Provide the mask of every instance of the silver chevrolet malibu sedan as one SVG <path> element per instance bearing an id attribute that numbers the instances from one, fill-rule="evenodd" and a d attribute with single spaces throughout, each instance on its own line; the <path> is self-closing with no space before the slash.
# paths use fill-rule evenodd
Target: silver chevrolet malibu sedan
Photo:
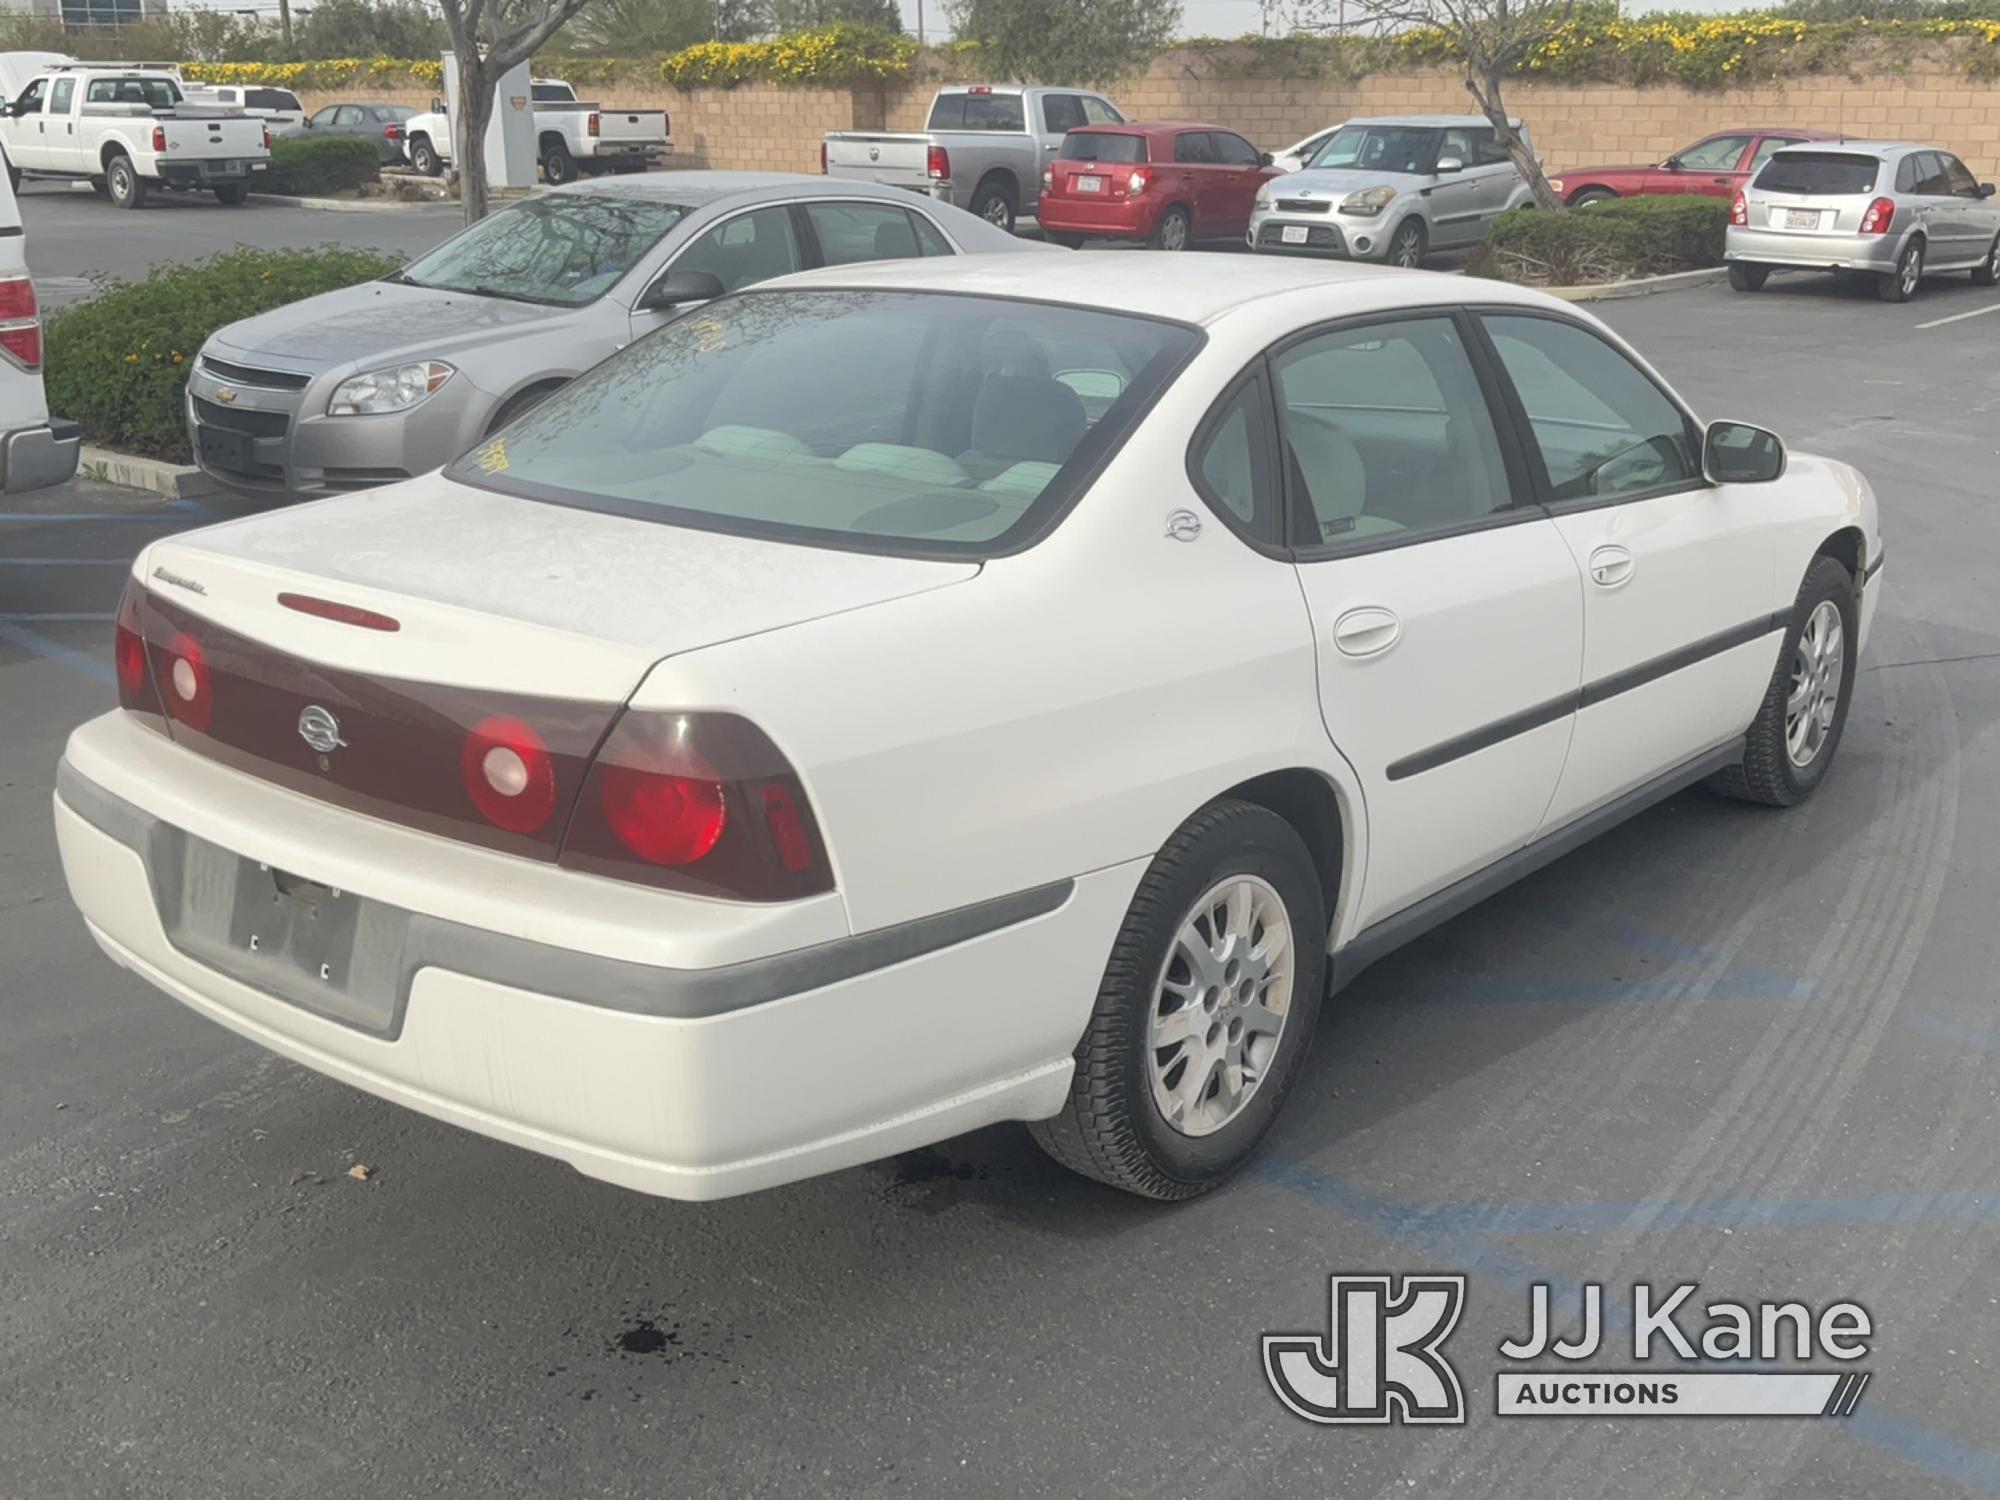
<path id="1" fill-rule="evenodd" d="M 203 347 L 188 381 L 186 414 L 195 457 L 203 470 L 234 491 L 305 499 L 386 484 L 437 468 L 519 415 L 570 379 L 700 301 L 799 269 L 869 260 L 1051 248 L 1016 239 L 964 211 L 890 187 L 783 174 L 677 172 L 581 183 L 528 198 L 485 219 L 384 279 L 317 296 L 222 328 Z"/>
<path id="2" fill-rule="evenodd" d="M 1873 273 L 1878 294 L 1887 301 L 1907 302 L 1928 273 L 1969 270 L 1976 284 L 2000 285 L 2000 207 L 1993 183 L 1981 183 L 1956 155 L 1938 148 L 1908 143 L 1818 142 L 1778 150 L 1734 200 L 1724 242 L 1730 286 L 1745 293 L 1760 290 L 1774 267 Z"/>

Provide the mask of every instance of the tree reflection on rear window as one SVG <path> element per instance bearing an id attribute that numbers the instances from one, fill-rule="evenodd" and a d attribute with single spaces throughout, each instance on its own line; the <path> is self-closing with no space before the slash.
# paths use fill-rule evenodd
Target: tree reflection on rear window
<path id="1" fill-rule="evenodd" d="M 1873 191 L 1880 164 L 1874 158 L 1846 153 L 1791 151 L 1773 155 L 1756 178 L 1754 186 L 1760 191 L 1815 196 L 1837 196 L 1856 195 Z"/>

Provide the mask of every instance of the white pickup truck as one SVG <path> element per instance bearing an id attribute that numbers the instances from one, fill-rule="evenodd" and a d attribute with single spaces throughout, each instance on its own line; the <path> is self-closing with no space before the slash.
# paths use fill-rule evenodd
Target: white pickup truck
<path id="1" fill-rule="evenodd" d="M 668 113 L 657 109 L 621 109 L 578 98 L 571 84 L 558 79 L 532 79 L 531 91 L 537 140 L 537 162 L 546 181 L 553 186 L 573 181 L 580 175 L 641 172 L 664 160 L 671 151 Z M 405 154 L 417 171 L 437 176 L 452 160 L 452 134 L 442 101 L 434 100 L 432 112 L 414 117 L 404 124 Z"/>
<path id="2" fill-rule="evenodd" d="M 266 122 L 235 110 L 190 104 L 175 73 L 86 64 L 60 66 L 29 81 L 0 113 L 0 144 L 13 186 L 25 178 L 85 180 L 120 208 L 142 207 L 149 190 L 162 187 L 178 191 L 210 190 L 222 204 L 241 204 L 247 191 L 270 166 L 270 132 Z"/>
<path id="3" fill-rule="evenodd" d="M 1079 89 L 976 84 L 947 86 L 936 93 L 924 132 L 829 132 L 822 139 L 822 170 L 830 176 L 857 178 L 911 189 L 972 212 L 1011 232 L 1019 214 L 1037 204 L 1044 167 L 1057 154 L 1067 131 L 1086 124 L 1124 123 L 1124 115 L 1105 97 Z"/>

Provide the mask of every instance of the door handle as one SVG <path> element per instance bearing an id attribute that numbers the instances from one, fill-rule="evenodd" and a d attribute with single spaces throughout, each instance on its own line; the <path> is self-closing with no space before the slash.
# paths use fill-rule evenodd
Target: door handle
<path id="1" fill-rule="evenodd" d="M 1605 544 L 1593 550 L 1589 559 L 1589 570 L 1592 581 L 1601 587 L 1616 588 L 1629 580 L 1634 571 L 1634 560 L 1626 548 L 1616 544 Z"/>
<path id="2" fill-rule="evenodd" d="M 1393 613 L 1380 607 L 1363 606 L 1347 610 L 1336 620 L 1333 631 L 1334 645 L 1343 654 L 1357 659 L 1378 655 L 1392 647 L 1400 637 L 1400 621 Z"/>

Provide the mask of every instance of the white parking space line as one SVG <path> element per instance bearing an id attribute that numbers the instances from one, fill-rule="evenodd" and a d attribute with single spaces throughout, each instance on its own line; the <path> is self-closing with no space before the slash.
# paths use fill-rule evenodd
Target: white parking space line
<path id="1" fill-rule="evenodd" d="M 1985 307 L 1915 325 L 1918 330 L 1925 330 L 1993 313 L 2000 312 L 2000 302 Z"/>

